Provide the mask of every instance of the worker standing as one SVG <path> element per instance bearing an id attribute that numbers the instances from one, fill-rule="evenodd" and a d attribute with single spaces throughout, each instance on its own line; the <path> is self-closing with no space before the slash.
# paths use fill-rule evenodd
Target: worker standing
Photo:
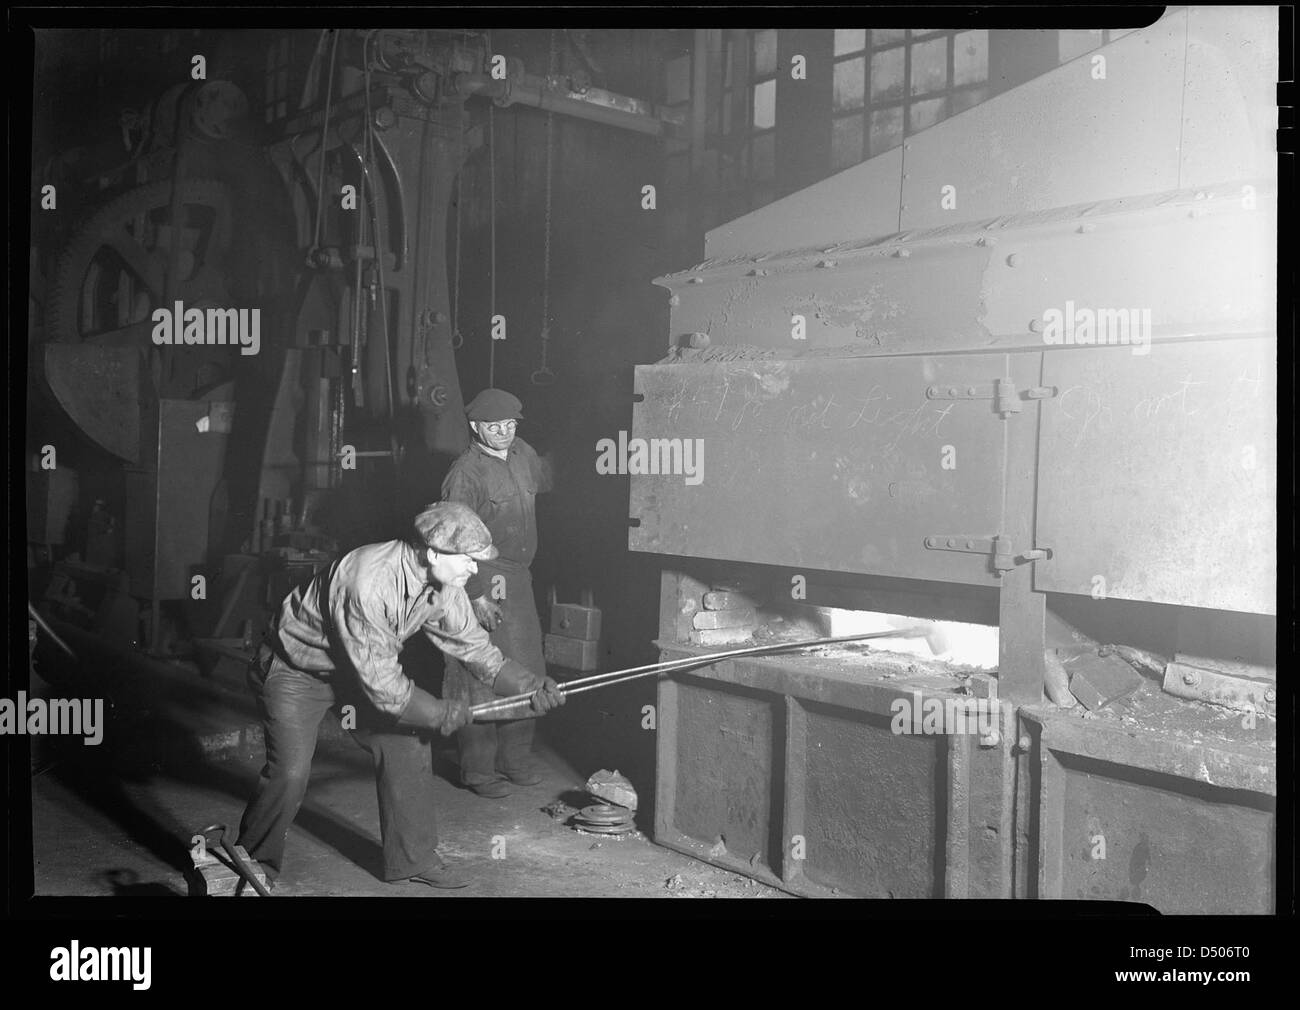
<path id="1" fill-rule="evenodd" d="M 550 467 L 516 431 L 523 412 L 520 399 L 502 389 L 485 388 L 465 408 L 473 441 L 453 464 L 442 486 L 443 499 L 470 506 L 490 530 L 500 556 L 481 565 L 466 587 L 475 614 L 503 654 L 531 670 L 545 671 L 541 630 L 532 587 L 530 566 L 537 549 L 535 495 L 552 489 Z M 464 726 L 457 735 L 462 783 L 481 796 L 498 799 L 511 793 L 510 784 L 537 785 L 543 778 L 531 756 L 535 725 L 532 717 L 520 718 L 515 710 L 504 719 Z M 468 675 L 462 662 L 448 659 L 443 696 L 476 704 L 492 699 L 487 687 Z"/>
<path id="2" fill-rule="evenodd" d="M 242 821 L 239 843 L 274 876 L 280 872 L 288 831 L 305 797 L 320 721 L 337 702 L 352 706 L 352 735 L 371 755 L 375 765 L 385 881 L 403 880 L 444 888 L 468 883 L 438 856 L 430 732 L 449 735 L 472 718 L 466 702 L 436 698 L 412 682 L 398 658 L 404 642 L 421 632 L 465 669 L 487 698 L 533 692 L 532 710 L 539 715 L 564 702 L 554 682 L 501 655 L 477 620 L 463 588 L 479 563 L 497 557 L 490 532 L 469 508 L 444 501 L 426 508 L 415 518 L 409 539 L 362 546 L 286 596 L 277 619 L 249 670 L 264 722 L 267 760 Z"/>

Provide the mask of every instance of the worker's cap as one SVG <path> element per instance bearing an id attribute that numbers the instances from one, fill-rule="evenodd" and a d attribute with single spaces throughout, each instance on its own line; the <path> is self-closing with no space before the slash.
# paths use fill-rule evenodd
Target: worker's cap
<path id="1" fill-rule="evenodd" d="M 414 530 L 419 542 L 443 554 L 465 554 L 476 560 L 486 561 L 496 558 L 499 552 L 492 542 L 491 533 L 476 513 L 470 507 L 458 502 L 439 502 L 425 507 L 414 519 Z"/>
<path id="2" fill-rule="evenodd" d="M 522 419 L 522 405 L 520 400 L 511 393 L 495 388 L 487 388 L 476 395 L 466 407 L 467 418 L 471 421 L 497 421 L 507 419 Z"/>

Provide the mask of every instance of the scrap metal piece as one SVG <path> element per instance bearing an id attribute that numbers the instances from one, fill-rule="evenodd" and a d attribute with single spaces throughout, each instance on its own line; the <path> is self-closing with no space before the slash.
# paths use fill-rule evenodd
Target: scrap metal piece
<path id="1" fill-rule="evenodd" d="M 612 772 L 603 769 L 590 777 L 586 784 L 586 789 L 596 798 L 632 811 L 637 809 L 638 800 L 636 792 L 630 781 L 616 770 Z"/>
<path id="2" fill-rule="evenodd" d="M 1065 665 L 1072 673 L 1070 681 L 1070 692 L 1088 709 L 1094 711 L 1136 691 L 1143 683 L 1141 676 L 1126 662 L 1117 656 L 1100 656 L 1094 651 L 1087 651 L 1071 657 L 1067 655 L 1062 659 Z"/>
<path id="3" fill-rule="evenodd" d="M 1276 684 L 1272 681 L 1233 676 L 1183 662 L 1187 658 L 1180 654 L 1166 666 L 1163 683 L 1164 691 L 1179 697 L 1203 701 L 1241 711 L 1252 711 L 1269 714 L 1275 712 L 1276 696 Z"/>

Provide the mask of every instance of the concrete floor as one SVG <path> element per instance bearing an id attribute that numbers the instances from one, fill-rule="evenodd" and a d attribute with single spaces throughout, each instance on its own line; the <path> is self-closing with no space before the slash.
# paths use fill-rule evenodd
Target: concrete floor
<path id="1" fill-rule="evenodd" d="M 658 846 L 639 833 L 620 840 L 581 834 L 553 819 L 542 809 L 559 798 L 576 807 L 591 801 L 579 789 L 592 769 L 581 774 L 539 740 L 538 755 L 547 778 L 500 801 L 483 799 L 455 785 L 454 748 L 443 744 L 437 759 L 441 852 L 471 877 L 471 886 L 458 891 L 438 891 L 410 884 L 388 885 L 378 878 L 379 851 L 377 804 L 369 757 L 336 727 L 320 740 L 309 794 L 290 836 L 287 863 L 276 892 L 280 896 L 508 897 L 781 897 L 781 892 Z M 33 840 L 38 895 L 185 895 L 190 835 L 220 821 L 235 829 L 261 764 L 260 747 L 217 760 L 142 763 L 73 742 L 44 753 L 33 781 Z M 504 858 L 491 858 L 497 836 L 504 839 Z"/>

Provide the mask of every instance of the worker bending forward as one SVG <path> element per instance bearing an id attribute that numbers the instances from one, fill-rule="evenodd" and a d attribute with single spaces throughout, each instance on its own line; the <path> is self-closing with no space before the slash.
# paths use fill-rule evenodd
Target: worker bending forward
<path id="1" fill-rule="evenodd" d="M 241 825 L 239 843 L 274 876 L 280 872 L 288 833 L 305 796 L 321 719 L 337 703 L 353 705 L 352 736 L 371 754 L 375 767 L 385 880 L 460 887 L 467 882 L 439 858 L 430 734 L 435 729 L 447 736 L 471 720 L 464 700 L 440 700 L 414 684 L 397 658 L 405 641 L 422 632 L 449 657 L 455 657 L 487 697 L 533 692 L 532 709 L 539 715 L 564 702 L 555 683 L 504 657 L 491 642 L 473 612 L 463 586 L 481 562 L 497 557 L 489 531 L 471 510 L 454 502 L 427 506 L 415 519 L 410 539 L 367 545 L 350 552 L 287 597 L 249 673 L 265 725 L 266 763 Z"/>
<path id="2" fill-rule="evenodd" d="M 466 588 L 476 615 L 502 653 L 531 670 L 545 671 L 541 630 L 533 594 L 530 566 L 537 550 L 536 494 L 551 490 L 550 469 L 527 442 L 516 436 L 518 420 L 522 418 L 522 402 L 506 391 L 490 388 L 479 393 L 465 409 L 473 441 L 454 463 L 441 487 L 444 500 L 467 504 L 487 525 L 500 556 L 484 563 Z M 509 782 L 527 786 L 543 780 L 531 757 L 535 724 L 532 716 L 521 719 L 517 708 L 504 719 L 464 726 L 457 735 L 462 783 L 483 797 L 498 798 L 510 794 Z M 464 663 L 448 659 L 443 696 L 476 704 L 492 698 L 488 686 L 468 673 Z"/>

